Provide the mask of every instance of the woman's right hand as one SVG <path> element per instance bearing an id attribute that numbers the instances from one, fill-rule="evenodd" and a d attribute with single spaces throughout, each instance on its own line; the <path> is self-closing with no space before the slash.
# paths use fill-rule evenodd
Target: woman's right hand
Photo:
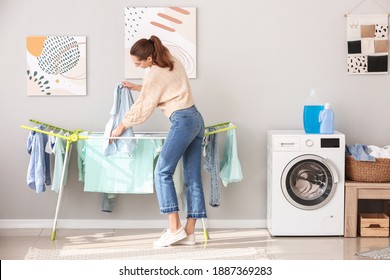
<path id="1" fill-rule="evenodd" d="M 121 122 L 115 129 L 111 131 L 110 137 L 115 137 L 115 139 L 110 139 L 109 142 L 110 144 L 114 142 L 116 139 L 116 137 L 120 137 L 118 136 L 122 135 L 126 128 L 125 127 Z"/>

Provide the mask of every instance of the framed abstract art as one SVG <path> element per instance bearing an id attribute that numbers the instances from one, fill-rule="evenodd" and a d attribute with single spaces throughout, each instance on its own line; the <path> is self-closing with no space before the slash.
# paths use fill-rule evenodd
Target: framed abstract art
<path id="1" fill-rule="evenodd" d="M 188 74 L 189 78 L 196 78 L 196 8 L 192 7 L 126 7 L 125 10 L 125 78 L 134 79 L 139 79 L 143 77 L 143 73 L 142 69 L 136 68 L 131 60 L 130 53 L 131 46 L 138 40 L 142 38 L 148 38 L 152 35 L 159 37 L 164 45 L 169 49 L 171 53 L 179 59 L 183 64 Z"/>
<path id="2" fill-rule="evenodd" d="M 28 36 L 26 40 L 27 68 L 26 72 L 27 76 L 27 94 L 30 96 L 78 96 L 86 95 L 86 36 Z"/>

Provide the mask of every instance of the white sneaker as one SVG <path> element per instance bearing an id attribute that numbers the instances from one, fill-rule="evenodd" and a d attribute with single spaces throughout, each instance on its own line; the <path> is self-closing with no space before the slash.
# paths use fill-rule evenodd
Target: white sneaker
<path id="1" fill-rule="evenodd" d="M 153 242 L 153 245 L 156 247 L 166 247 L 171 245 L 174 243 L 186 238 L 188 236 L 183 228 L 180 228 L 177 232 L 173 233 L 168 229 L 164 230 L 164 231 L 161 237 L 157 240 Z"/>
<path id="2" fill-rule="evenodd" d="M 173 244 L 174 245 L 189 245 L 191 246 L 196 244 L 195 239 L 195 234 L 189 234 L 191 235 L 186 235 L 188 236 L 181 240 L 180 240 Z"/>

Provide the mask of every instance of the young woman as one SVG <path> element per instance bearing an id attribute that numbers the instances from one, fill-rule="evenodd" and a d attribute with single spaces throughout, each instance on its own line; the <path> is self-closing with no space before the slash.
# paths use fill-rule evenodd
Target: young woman
<path id="1" fill-rule="evenodd" d="M 158 240 L 154 241 L 154 246 L 163 247 L 178 244 L 195 245 L 195 235 L 194 235 L 196 220 L 200 218 L 206 218 L 205 204 L 201 176 L 201 158 L 202 142 L 204 134 L 204 122 L 202 117 L 195 106 L 188 78 L 183 66 L 169 51 L 156 36 L 151 36 L 150 39 L 140 39 L 132 47 L 130 51 L 131 58 L 137 68 L 151 68 L 145 76 L 142 86 L 125 81 L 123 85 L 133 90 L 140 91 L 139 97 L 125 117 L 120 125 L 112 131 L 111 136 L 116 137 L 120 136 L 126 128 L 134 126 L 143 122 L 150 116 L 157 106 L 171 122 L 171 127 L 159 156 L 154 174 L 156 191 L 160 209 L 160 213 L 168 215 L 169 227 Z M 186 186 L 187 204 L 187 221 L 184 229 L 178 215 L 179 210 L 177 197 L 172 176 L 181 157 L 183 159 L 184 181 Z"/>

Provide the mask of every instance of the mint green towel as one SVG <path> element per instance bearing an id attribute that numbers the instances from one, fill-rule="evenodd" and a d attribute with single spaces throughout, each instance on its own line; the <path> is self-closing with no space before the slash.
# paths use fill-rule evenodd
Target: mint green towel
<path id="1" fill-rule="evenodd" d="M 87 139 L 85 149 L 85 180 L 84 191 L 93 192 L 113 193 L 117 194 L 124 193 L 138 194 L 153 193 L 153 166 L 155 158 L 161 149 L 162 144 L 162 140 L 144 139 L 137 139 L 136 148 L 130 156 L 119 154 L 108 156 L 104 156 L 104 138 L 101 139 Z"/>
<path id="2" fill-rule="evenodd" d="M 238 182 L 242 180 L 243 178 L 240 161 L 239 160 L 237 150 L 236 136 L 235 129 L 227 130 L 227 138 L 225 142 L 224 153 L 223 157 L 220 163 L 220 173 L 219 175 L 225 187 L 230 183 Z"/>

